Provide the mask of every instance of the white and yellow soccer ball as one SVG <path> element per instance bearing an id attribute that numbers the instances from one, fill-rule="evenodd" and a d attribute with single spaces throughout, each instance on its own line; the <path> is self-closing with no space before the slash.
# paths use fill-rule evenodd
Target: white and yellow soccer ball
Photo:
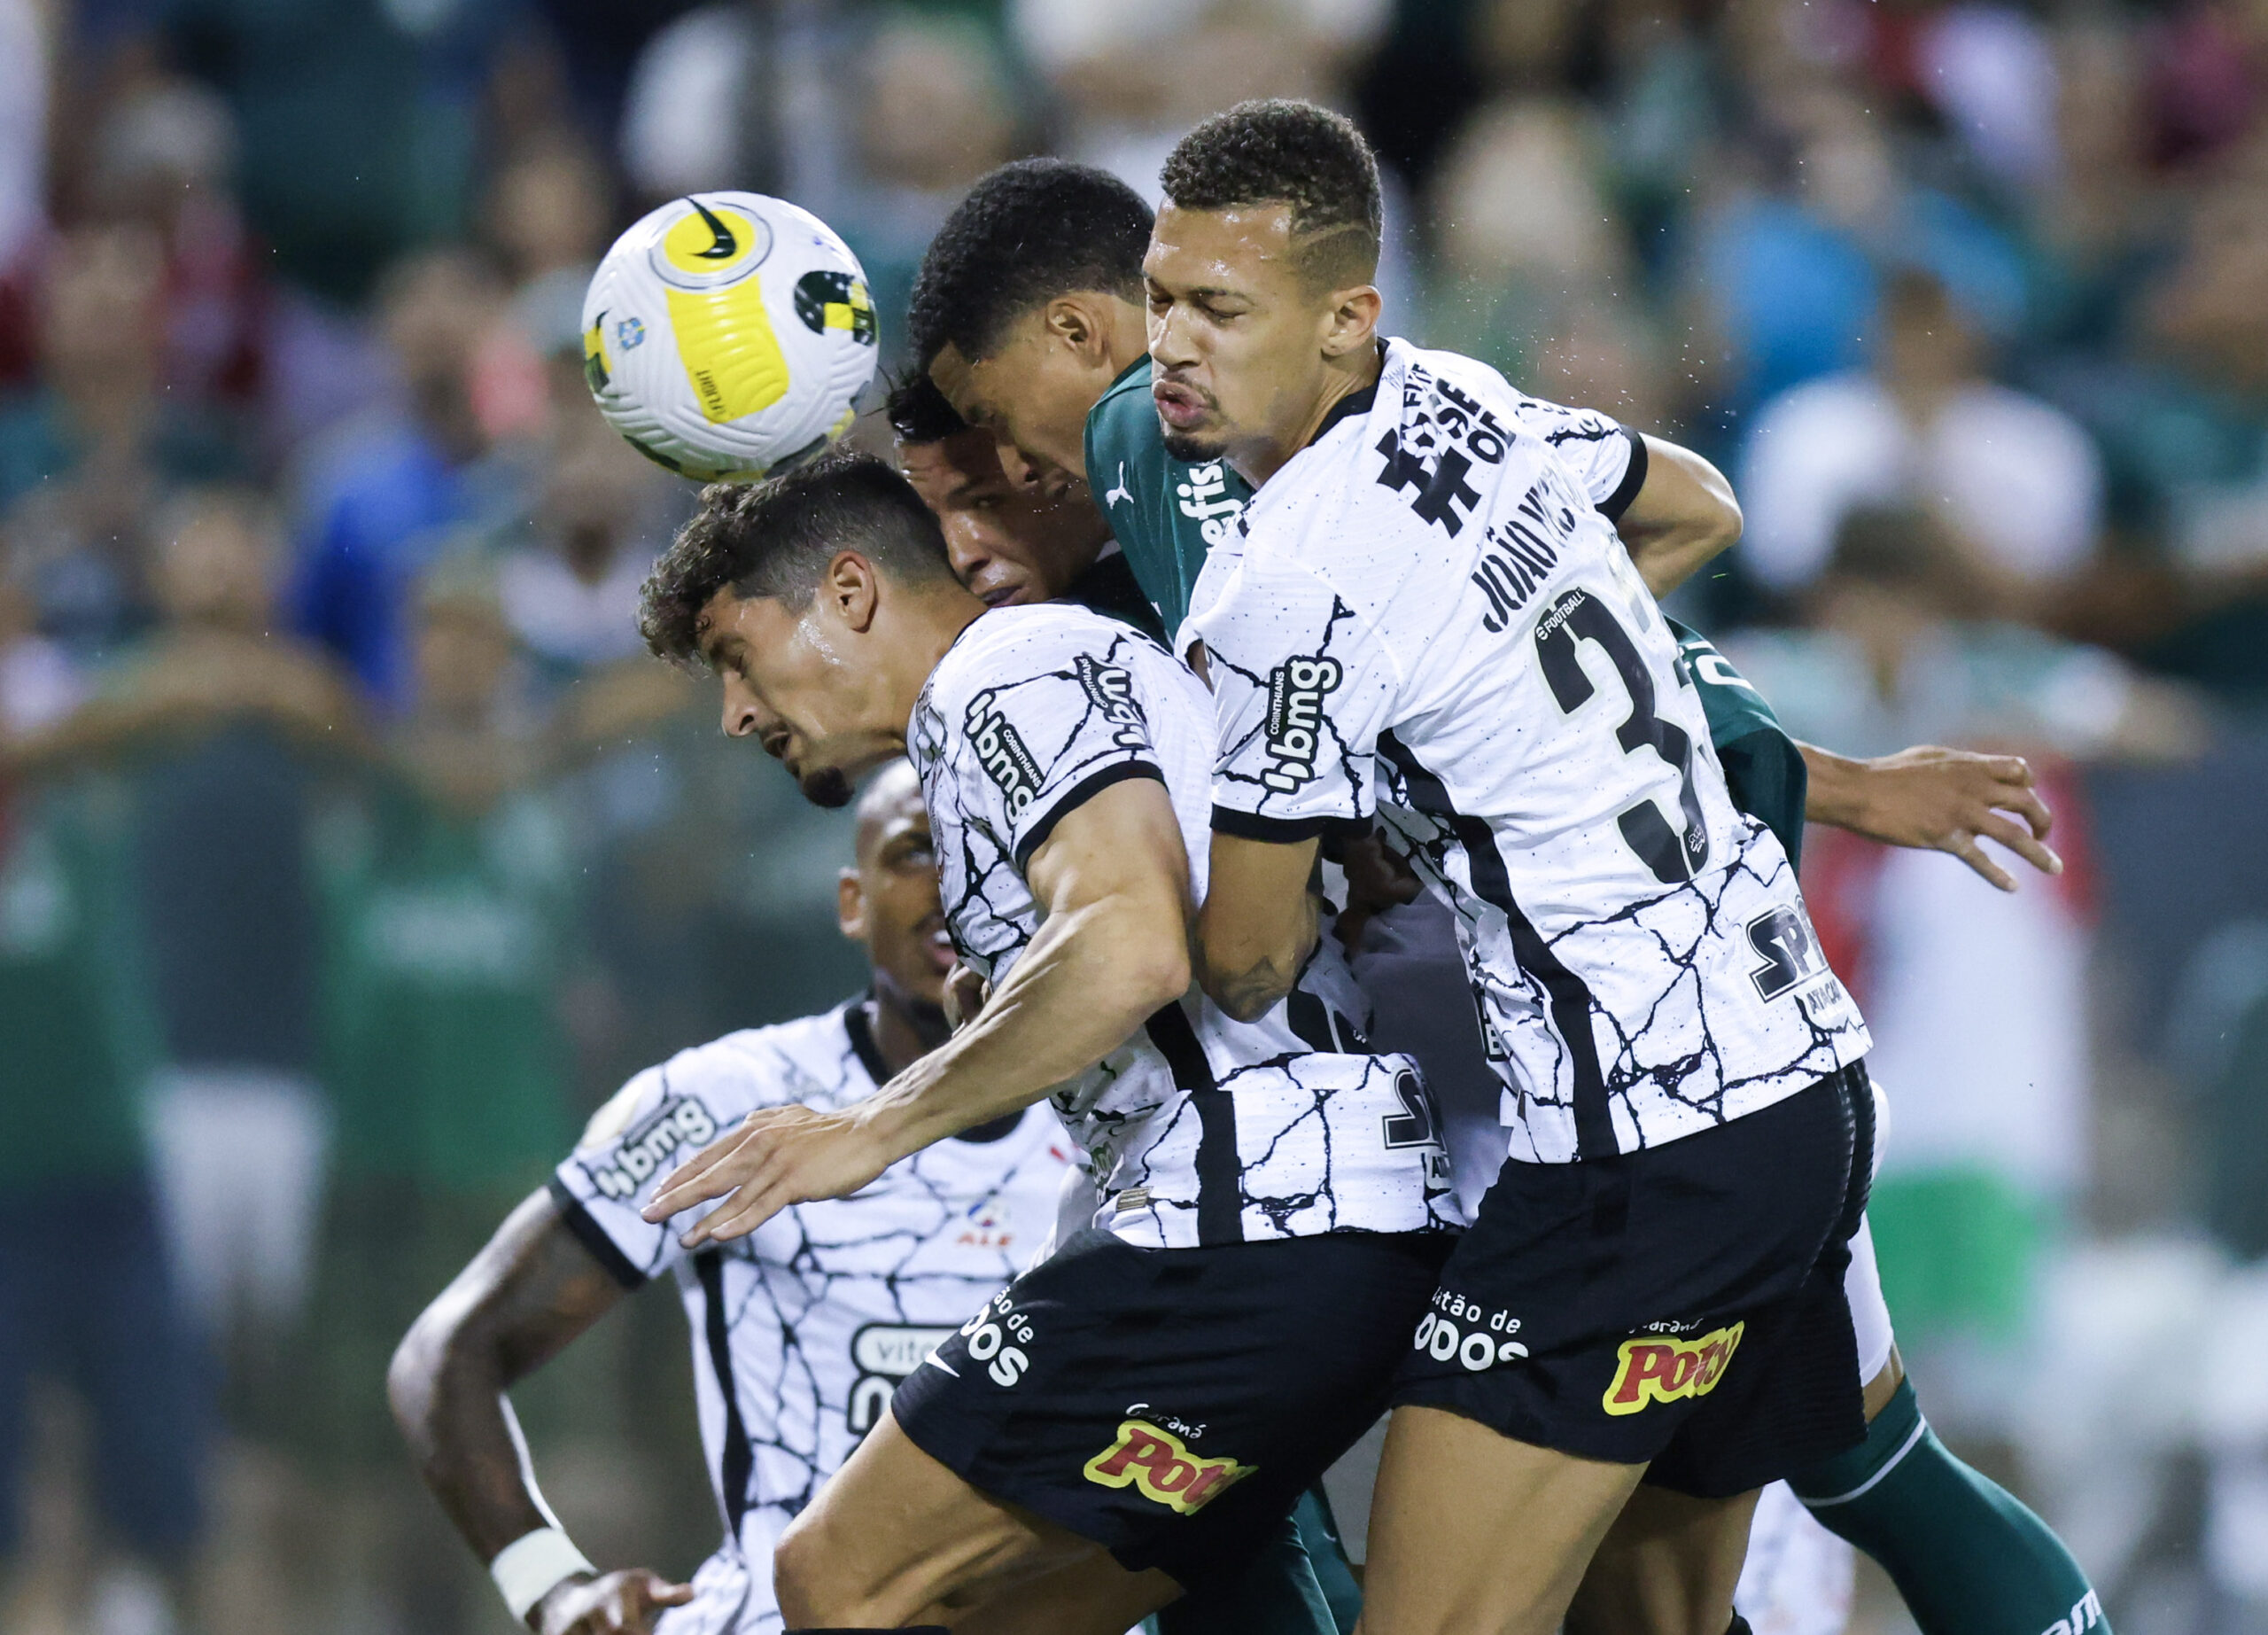
<path id="1" fill-rule="evenodd" d="M 582 318 L 586 377 L 602 413 L 633 445 L 660 464 L 695 479 L 752 479 L 806 460 L 848 430 L 877 363 L 876 319 L 860 264 L 839 236 L 811 213 L 776 199 L 736 191 L 680 198 L 653 211 L 623 233 L 602 261 L 586 292 Z"/>

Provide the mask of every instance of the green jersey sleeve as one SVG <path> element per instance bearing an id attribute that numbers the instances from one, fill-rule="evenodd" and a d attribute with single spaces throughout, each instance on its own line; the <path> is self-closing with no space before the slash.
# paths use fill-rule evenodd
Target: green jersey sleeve
<path id="1" fill-rule="evenodd" d="M 1795 742 L 1782 726 L 1767 701 L 1705 637 L 1671 619 L 1679 650 L 1705 711 L 1712 740 L 1726 773 L 1729 791 L 1736 806 L 1765 823 L 1780 838 L 1791 863 L 1800 863 L 1808 774 Z"/>
<path id="2" fill-rule="evenodd" d="M 1190 595 L 1211 546 L 1230 538 L 1252 490 L 1224 461 L 1191 465 L 1166 455 L 1150 391 L 1151 370 L 1146 356 L 1122 373 L 1089 414 L 1084 438 L 1089 487 L 1109 521 L 1127 564 L 1170 637 L 1186 616 Z"/>

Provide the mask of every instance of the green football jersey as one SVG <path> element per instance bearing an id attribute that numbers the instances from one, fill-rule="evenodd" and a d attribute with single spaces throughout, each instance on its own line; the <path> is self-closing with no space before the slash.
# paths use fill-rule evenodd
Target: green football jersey
<path id="1" fill-rule="evenodd" d="M 1668 621 L 1686 670 L 1696 689 L 1735 805 L 1768 826 L 1781 841 L 1792 865 L 1800 862 L 1808 773 L 1796 743 L 1779 722 L 1768 702 L 1705 637 L 1673 619 Z"/>
<path id="2" fill-rule="evenodd" d="M 1084 444 L 1090 487 L 1105 512 L 1127 564 L 1170 635 L 1186 617 L 1191 593 L 1211 546 L 1231 537 L 1253 490 L 1224 460 L 1192 465 L 1168 455 L 1150 392 L 1151 366 L 1146 355 L 1121 374 L 1086 418 Z M 1686 667 L 1701 700 L 1735 804 L 1774 829 L 1793 861 L 1800 856 L 1806 774 L 1798 751 L 1762 696 L 1704 637 L 1672 620 Z M 1541 433 L 1571 460 L 1602 511 L 1617 518 L 1643 479 L 1643 443 L 1604 416 L 1533 401 Z"/>
<path id="3" fill-rule="evenodd" d="M 1224 460 L 1190 465 L 1167 455 L 1150 390 L 1151 367 L 1146 355 L 1122 374 L 1089 414 L 1084 435 L 1089 486 L 1104 510 L 1129 566 L 1170 637 L 1187 614 L 1190 594 L 1212 545 L 1230 538 L 1253 490 Z"/>

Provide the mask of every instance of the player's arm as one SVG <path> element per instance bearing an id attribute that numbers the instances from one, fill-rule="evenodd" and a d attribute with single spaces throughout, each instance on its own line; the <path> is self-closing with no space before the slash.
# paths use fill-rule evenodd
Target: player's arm
<path id="1" fill-rule="evenodd" d="M 1873 759 L 1856 759 L 1798 742 L 1808 774 L 1805 815 L 1811 821 L 1839 827 L 1888 845 L 1950 853 L 2004 892 L 2016 890 L 2016 880 L 1977 845 L 1986 836 L 2048 875 L 2061 874 L 2062 861 L 2047 844 L 2053 815 L 2034 788 L 2034 775 L 2023 758 L 1921 745 Z"/>
<path id="2" fill-rule="evenodd" d="M 1188 863 L 1177 816 L 1164 783 L 1150 775 L 1121 778 L 1063 814 L 1025 863 L 1025 881 L 1045 917 L 1037 933 L 973 1019 L 946 1043 L 862 1102 L 830 1112 L 794 1106 L 759 1112 L 671 1175 L 644 1212 L 654 1222 L 729 1194 L 732 1199 L 690 1228 L 685 1245 L 745 1235 L 788 1204 L 855 1192 L 897 1160 L 951 1134 L 1032 1104 L 1122 1045 L 1162 1007 L 1181 999 L 1190 985 Z"/>
<path id="3" fill-rule="evenodd" d="M 1634 459 L 1643 456 L 1644 467 L 1635 493 L 1613 521 L 1644 582 L 1658 598 L 1675 590 L 1707 563 L 1736 543 L 1743 532 L 1743 516 L 1728 479 L 1707 460 L 1679 445 L 1645 435 L 1634 447 Z"/>
<path id="4" fill-rule="evenodd" d="M 1318 899 L 1310 888 L 1320 838 L 1285 841 L 1265 840 L 1216 832 L 1211 838 L 1208 892 L 1198 917 L 1198 978 L 1204 992 L 1225 1013 L 1239 1021 L 1254 1021 L 1290 993 L 1319 936 Z"/>
<path id="5" fill-rule="evenodd" d="M 571 1232 L 550 1194 L 539 1191 L 514 1211 L 483 1250 L 417 1320 L 395 1352 L 387 1379 L 390 1403 L 422 1476 L 484 1563 L 493 1563 L 507 1547 L 555 1525 L 532 1483 L 506 1392 L 583 1334 L 624 1296 L 624 1286 Z M 644 1635 L 659 1608 L 689 1601 L 693 1592 L 642 1569 L 602 1575 L 578 1571 L 562 1578 L 528 1609 L 527 1623 L 542 1635 Z"/>

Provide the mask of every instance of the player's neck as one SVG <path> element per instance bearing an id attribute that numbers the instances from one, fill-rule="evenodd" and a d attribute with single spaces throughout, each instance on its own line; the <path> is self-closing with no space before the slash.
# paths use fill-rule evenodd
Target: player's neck
<path id="1" fill-rule="evenodd" d="M 1343 358 L 1328 361 L 1323 386 L 1307 413 L 1290 437 L 1261 440 L 1231 457 L 1231 463 L 1254 488 L 1258 488 L 1312 441 L 1340 403 L 1375 385 L 1381 376 L 1384 359 L 1382 347 L 1375 344 L 1361 346 Z"/>
<path id="2" fill-rule="evenodd" d="M 893 1077 L 944 1043 L 951 1033 L 940 1008 L 921 1006 L 889 985 L 879 982 L 866 1005 L 876 1051 Z"/>
<path id="3" fill-rule="evenodd" d="M 1113 295 L 1108 305 L 1108 327 L 1104 337 L 1110 378 L 1114 382 L 1128 370 L 1147 355 L 1147 314 L 1141 304 Z"/>
<path id="4" fill-rule="evenodd" d="M 904 703 L 909 722 L 914 705 L 935 669 L 968 627 L 988 611 L 986 603 L 955 583 L 948 581 L 944 587 L 927 592 L 912 609 L 896 644 L 892 687 L 897 699 Z"/>

